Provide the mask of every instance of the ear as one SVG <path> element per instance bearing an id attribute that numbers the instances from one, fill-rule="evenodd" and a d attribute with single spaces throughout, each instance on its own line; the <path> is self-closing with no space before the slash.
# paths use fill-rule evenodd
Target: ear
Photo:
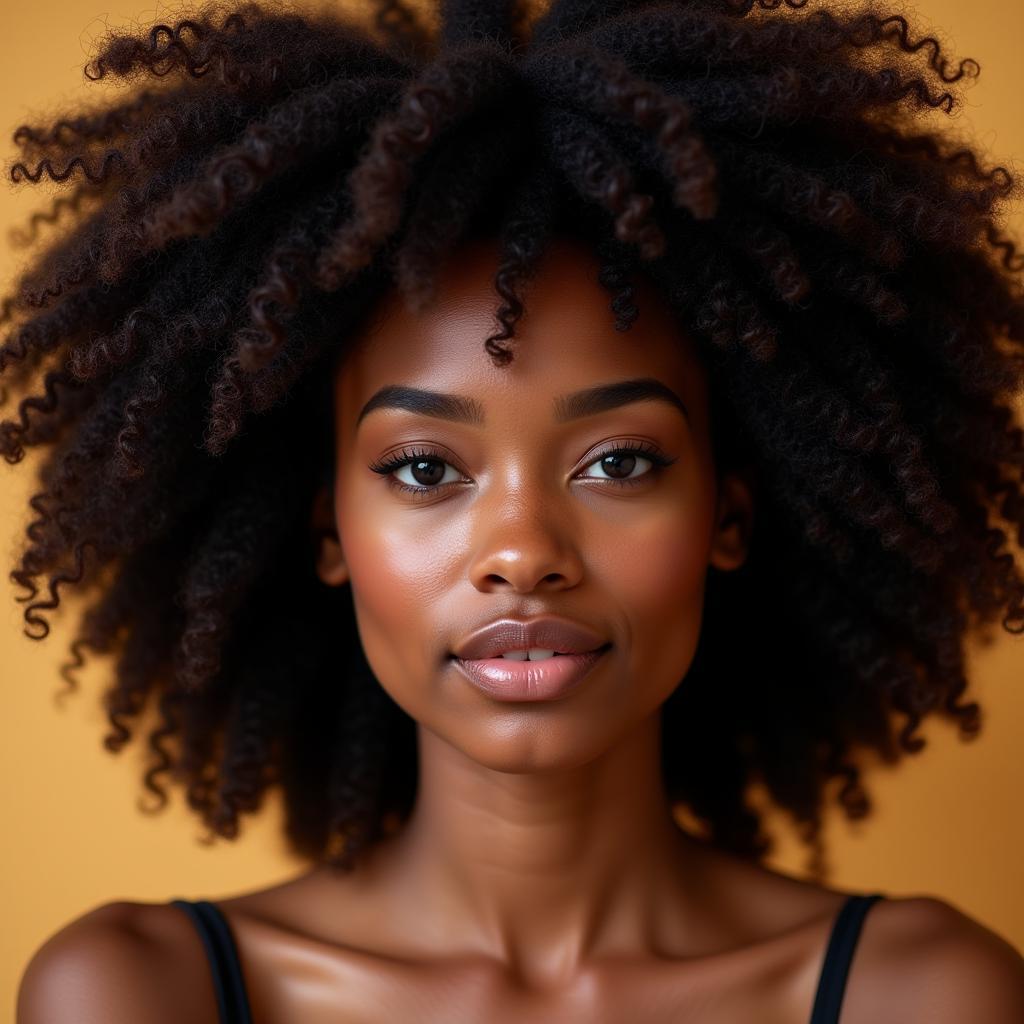
<path id="1" fill-rule="evenodd" d="M 724 474 L 719 484 L 715 529 L 713 535 L 709 563 L 717 568 L 726 571 L 738 568 L 745 562 L 748 554 L 753 525 L 755 487 L 752 469 L 741 469 Z"/>
<path id="2" fill-rule="evenodd" d="M 324 484 L 315 496 L 312 508 L 310 525 L 315 548 L 315 569 L 320 580 L 329 586 L 338 586 L 348 581 L 348 570 L 344 557 L 335 519 L 332 487 Z"/>

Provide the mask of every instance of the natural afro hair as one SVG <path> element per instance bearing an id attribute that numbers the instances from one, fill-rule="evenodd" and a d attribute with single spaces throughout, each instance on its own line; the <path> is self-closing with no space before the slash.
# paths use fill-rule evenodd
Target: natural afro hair
<path id="1" fill-rule="evenodd" d="M 1006 167 L 984 170 L 971 147 L 922 123 L 957 104 L 956 82 L 979 71 L 973 60 L 951 68 L 934 37 L 917 38 L 904 17 L 770 0 L 558 0 L 538 8 L 511 0 L 441 0 L 436 13 L 380 0 L 365 18 L 257 5 L 212 8 L 144 32 L 112 32 L 86 68 L 87 77 L 139 83 L 110 102 L 16 129 L 12 181 L 59 181 L 70 192 L 33 217 L 23 244 L 49 233 L 0 309 L 7 333 L 0 350 L 5 395 L 21 395 L 15 416 L 0 423 L 0 452 L 14 464 L 33 446 L 45 450 L 16 580 L 29 636 L 45 638 L 63 584 L 88 597 L 63 675 L 73 689 L 86 649 L 113 655 L 117 672 L 104 695 L 110 751 L 120 751 L 151 701 L 158 711 L 144 783 L 166 803 L 161 774 L 178 781 L 213 836 L 235 837 L 241 812 L 257 810 L 269 785 L 281 784 L 292 851 L 343 867 L 407 818 L 416 797 L 415 723 L 379 687 L 361 649 L 349 587 L 326 587 L 315 574 L 309 507 L 333 471 L 329 380 L 359 324 L 390 287 L 415 310 L 430 302 L 439 262 L 470 236 L 499 238 L 495 330 L 484 345 L 497 366 L 512 360 L 521 289 L 556 231 L 591 245 L 617 328 L 626 333 L 636 316 L 635 274 L 649 277 L 708 362 L 716 467 L 751 465 L 758 485 L 750 557 L 736 572 L 708 571 L 702 635 L 689 674 L 662 708 L 664 778 L 675 812 L 688 811 L 714 845 L 756 860 L 771 849 L 749 791 L 758 782 L 801 829 L 815 878 L 825 877 L 821 813 L 831 779 L 849 818 L 869 812 L 859 755 L 872 749 L 890 762 L 925 745 L 916 729 L 932 711 L 956 720 L 964 737 L 979 730 L 979 704 L 965 702 L 964 639 L 996 620 L 1012 634 L 1024 630 L 1023 584 L 1009 542 L 1024 543 L 1023 435 L 1011 405 L 1022 381 L 1022 258 L 1002 225 L 1003 204 L 1021 191 Z"/>

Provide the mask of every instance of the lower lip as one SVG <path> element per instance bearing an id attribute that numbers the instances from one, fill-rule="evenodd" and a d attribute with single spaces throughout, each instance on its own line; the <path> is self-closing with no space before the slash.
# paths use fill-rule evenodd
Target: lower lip
<path id="1" fill-rule="evenodd" d="M 549 701 L 559 699 L 574 691 L 611 646 L 607 645 L 592 652 L 560 655 L 537 661 L 521 661 L 503 658 L 468 660 L 453 658 L 454 664 L 476 687 L 495 699 L 505 701 Z"/>

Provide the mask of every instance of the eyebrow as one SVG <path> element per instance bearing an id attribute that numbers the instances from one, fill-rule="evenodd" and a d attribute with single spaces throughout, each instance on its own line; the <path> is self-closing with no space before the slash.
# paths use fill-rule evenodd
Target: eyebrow
<path id="1" fill-rule="evenodd" d="M 689 412 L 677 393 L 656 378 L 642 377 L 596 385 L 553 399 L 553 409 L 556 422 L 562 423 L 603 412 L 639 401 L 654 400 L 667 403 L 676 408 L 689 420 Z M 405 410 L 416 414 L 478 426 L 486 424 L 483 408 L 476 400 L 465 396 L 390 384 L 378 390 L 363 406 L 356 421 L 356 428 L 371 411 L 385 408 Z"/>

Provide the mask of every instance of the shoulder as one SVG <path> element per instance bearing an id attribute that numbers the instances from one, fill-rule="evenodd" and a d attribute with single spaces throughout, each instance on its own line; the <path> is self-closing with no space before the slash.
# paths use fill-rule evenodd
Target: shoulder
<path id="1" fill-rule="evenodd" d="M 848 1003 L 849 1022 L 919 1024 L 1018 1024 L 1024 1020 L 1024 957 L 1005 939 L 943 900 L 932 897 L 887 898 L 875 904 L 867 915 L 851 971 L 844 1005 Z"/>
<path id="2" fill-rule="evenodd" d="M 128 1020 L 138 1024 L 164 1024 L 185 1019 L 201 1024 L 216 1024 L 216 1003 L 204 950 L 191 922 L 180 909 L 169 904 L 116 901 L 97 906 L 64 925 L 36 950 L 21 977 L 17 998 L 17 1024 L 60 1024 L 65 1021 L 83 1024 Z"/>

